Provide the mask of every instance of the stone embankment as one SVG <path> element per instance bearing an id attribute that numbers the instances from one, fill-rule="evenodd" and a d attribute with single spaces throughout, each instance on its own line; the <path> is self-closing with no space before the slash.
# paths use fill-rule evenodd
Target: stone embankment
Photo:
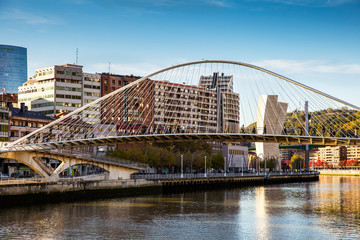
<path id="1" fill-rule="evenodd" d="M 142 179 L 120 180 L 90 180 L 86 181 L 82 179 L 64 179 L 58 182 L 17 182 L 11 183 L 11 181 L 0 183 L 0 205 L 19 205 L 40 203 L 100 199 L 98 198 L 120 197 L 178 191 L 193 191 L 205 189 L 210 189 L 232 187 L 238 187 L 262 185 L 281 183 L 310 181 L 314 181 L 318 180 L 319 174 L 315 173 L 313 174 L 269 175 L 253 176 L 223 177 L 191 178 L 163 179 L 154 179 L 148 180 Z"/>

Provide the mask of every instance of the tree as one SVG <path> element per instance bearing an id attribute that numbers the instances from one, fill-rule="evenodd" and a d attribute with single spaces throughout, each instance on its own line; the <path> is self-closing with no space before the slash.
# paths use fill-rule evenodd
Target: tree
<path id="1" fill-rule="evenodd" d="M 304 161 L 303 157 L 297 154 L 294 154 L 291 158 L 291 168 L 294 169 L 299 169 L 300 167 L 304 162 Z"/>
<path id="2" fill-rule="evenodd" d="M 211 163 L 211 167 L 215 169 L 223 169 L 224 167 L 224 158 L 221 152 L 219 152 L 214 155 L 213 155 Z"/>
<path id="3" fill-rule="evenodd" d="M 277 159 L 273 157 L 266 159 L 266 164 L 267 168 L 271 169 L 275 169 L 276 167 Z"/>

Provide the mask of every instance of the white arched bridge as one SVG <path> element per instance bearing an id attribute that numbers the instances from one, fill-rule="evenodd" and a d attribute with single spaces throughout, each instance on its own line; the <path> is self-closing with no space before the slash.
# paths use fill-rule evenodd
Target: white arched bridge
<path id="1" fill-rule="evenodd" d="M 360 109 L 359 107 L 315 89 L 260 67 L 240 62 L 216 60 L 207 60 L 181 64 L 163 69 L 124 86 L 70 113 L 0 149 L 1 153 L 50 151 L 60 154 L 65 149 L 85 150 L 94 146 L 101 146 L 151 142 L 179 142 L 188 141 L 227 142 L 257 142 L 257 151 L 270 151 L 280 144 L 360 145 L 358 134 L 359 125 L 354 117 Z"/>

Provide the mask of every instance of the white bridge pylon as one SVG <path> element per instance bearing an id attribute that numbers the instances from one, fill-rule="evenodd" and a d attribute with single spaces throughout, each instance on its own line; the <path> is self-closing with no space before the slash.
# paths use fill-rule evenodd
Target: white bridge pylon
<path id="1" fill-rule="evenodd" d="M 359 127 L 349 113 L 356 113 L 360 108 L 335 97 L 270 71 L 247 63 L 217 60 L 206 60 L 186 63 L 163 69 L 124 86 L 70 113 L 0 149 L 3 152 L 37 150 L 48 150 L 66 148 L 79 148 L 95 145 L 111 145 L 121 143 L 189 141 L 215 141 L 234 142 L 238 141 L 313 144 L 338 145 L 359 145 L 357 133 Z M 288 107 L 282 111 L 271 111 L 277 107 L 270 102 L 265 105 L 263 96 L 275 96 L 282 105 Z M 261 127 L 257 122 L 266 117 L 261 115 L 270 109 L 272 115 Z M 305 102 L 308 102 L 309 122 L 305 125 Z M 267 110 L 259 109 L 259 106 L 266 106 Z"/>

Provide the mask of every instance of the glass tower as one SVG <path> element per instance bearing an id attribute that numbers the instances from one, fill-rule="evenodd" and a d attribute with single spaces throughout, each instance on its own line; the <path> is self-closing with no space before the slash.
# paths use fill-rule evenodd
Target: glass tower
<path id="1" fill-rule="evenodd" d="M 0 45 L 0 90 L 4 91 L 11 93 L 18 93 L 18 87 L 23 85 L 22 84 L 27 81 L 27 50 L 26 48 L 8 45 Z"/>

